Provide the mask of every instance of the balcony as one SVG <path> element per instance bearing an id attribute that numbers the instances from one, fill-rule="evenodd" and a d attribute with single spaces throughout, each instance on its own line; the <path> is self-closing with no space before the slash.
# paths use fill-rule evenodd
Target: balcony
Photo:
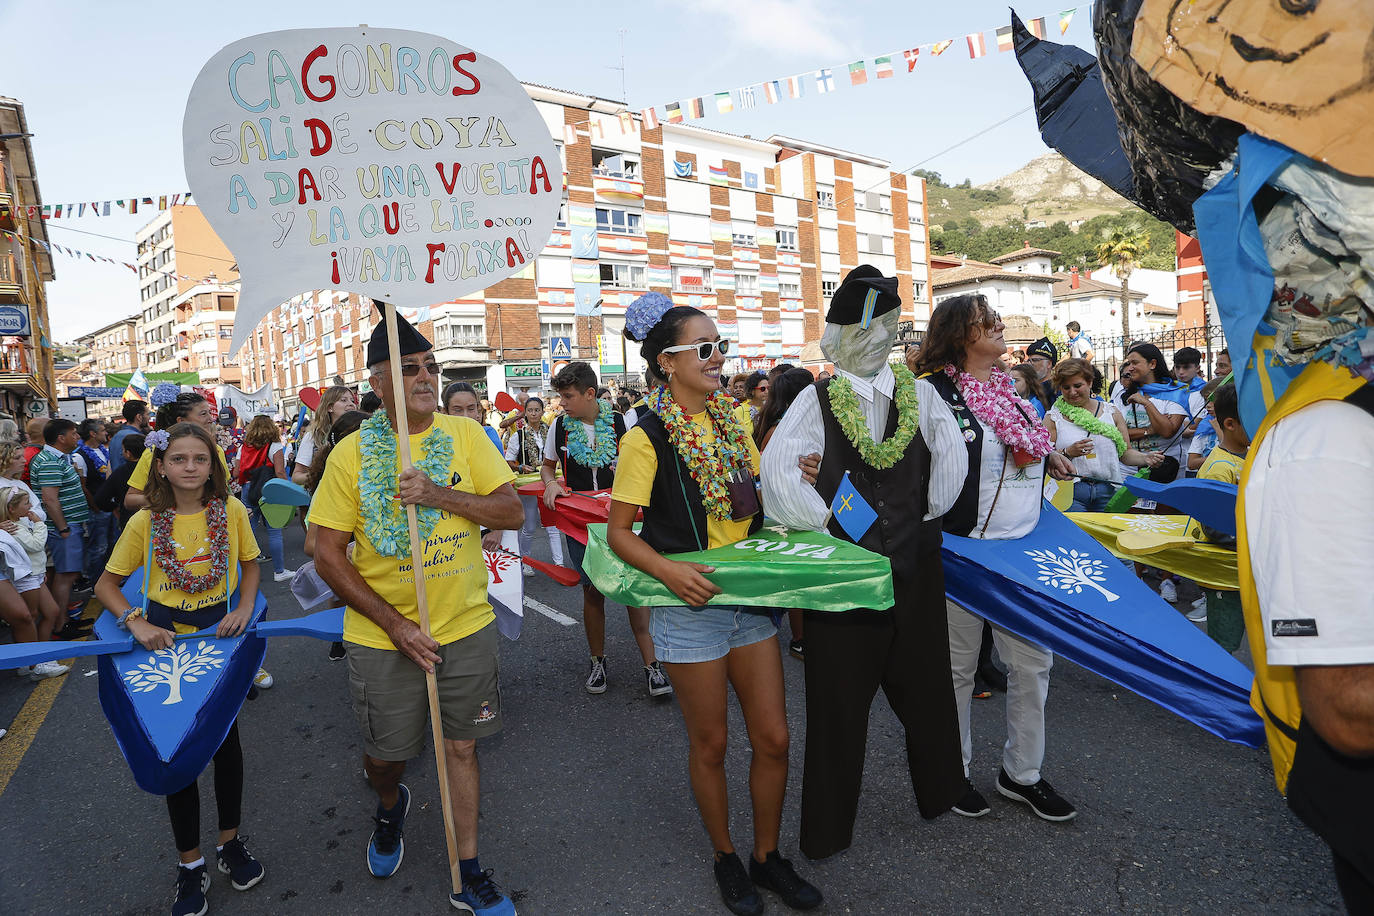
<path id="1" fill-rule="evenodd" d="M 0 301 L 18 301 L 27 303 L 27 293 L 25 287 L 25 280 L 22 263 L 18 260 L 8 251 L 2 251 L 0 255 Z"/>
<path id="2" fill-rule="evenodd" d="M 0 160 L 0 228 L 15 230 L 18 217 L 14 210 L 15 202 L 13 177 L 8 162 Z"/>

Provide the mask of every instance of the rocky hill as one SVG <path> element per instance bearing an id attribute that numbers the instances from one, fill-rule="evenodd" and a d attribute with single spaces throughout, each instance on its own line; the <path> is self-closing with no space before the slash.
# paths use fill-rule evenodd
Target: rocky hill
<path id="1" fill-rule="evenodd" d="M 1078 169 L 1056 152 L 1051 151 L 1041 155 L 1009 174 L 977 186 L 942 187 L 931 184 L 929 191 L 929 219 L 933 227 L 967 222 L 970 217 L 985 226 L 1002 224 L 1009 219 L 1020 219 L 1031 227 L 1051 224 L 1059 220 L 1073 224 L 1099 215 L 1120 213 L 1132 209 L 1132 205 L 1100 182 Z"/>

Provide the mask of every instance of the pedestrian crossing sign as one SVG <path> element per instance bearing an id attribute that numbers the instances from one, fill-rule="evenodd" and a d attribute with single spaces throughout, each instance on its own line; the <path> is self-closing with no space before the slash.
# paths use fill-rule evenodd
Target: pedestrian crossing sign
<path id="1" fill-rule="evenodd" d="M 571 344 L 571 337 L 551 337 L 549 343 L 551 360 L 572 359 Z"/>

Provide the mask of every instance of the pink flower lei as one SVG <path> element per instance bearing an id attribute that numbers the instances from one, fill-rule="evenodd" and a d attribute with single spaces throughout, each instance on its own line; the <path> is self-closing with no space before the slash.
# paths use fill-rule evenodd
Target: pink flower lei
<path id="1" fill-rule="evenodd" d="M 1011 377 L 1000 367 L 993 367 L 989 380 L 985 383 L 951 365 L 946 365 L 944 370 L 954 381 L 965 401 L 981 424 L 989 428 L 1004 444 L 1028 453 L 1037 459 L 1045 457 L 1052 449 L 1049 433 L 1028 402 L 1017 394 Z"/>

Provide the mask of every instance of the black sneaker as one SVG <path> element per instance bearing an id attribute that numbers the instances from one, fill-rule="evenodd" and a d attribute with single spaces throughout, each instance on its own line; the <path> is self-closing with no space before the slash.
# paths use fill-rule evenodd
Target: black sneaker
<path id="1" fill-rule="evenodd" d="M 336 641 L 332 643 L 328 653 L 329 660 L 341 660 L 346 658 L 346 650 L 342 641 Z"/>
<path id="2" fill-rule="evenodd" d="M 986 666 L 980 665 L 976 671 L 976 683 L 980 683 L 991 690 L 1005 693 L 1007 689 L 1007 675 L 993 664 L 989 662 Z"/>
<path id="3" fill-rule="evenodd" d="M 586 691 L 590 694 L 603 694 L 607 688 L 607 676 L 604 656 L 592 656 L 590 660 L 589 674 L 585 684 Z"/>
<path id="4" fill-rule="evenodd" d="M 240 891 L 246 891 L 260 882 L 266 874 L 262 864 L 256 860 L 246 848 L 242 836 L 236 836 L 217 851 L 218 868 L 221 873 L 229 875 L 233 889 Z"/>
<path id="5" fill-rule="evenodd" d="M 967 783 L 967 790 L 961 798 L 951 809 L 956 814 L 970 818 L 982 817 L 990 812 L 990 805 L 969 779 Z"/>
<path id="6" fill-rule="evenodd" d="M 735 853 L 719 853 L 714 865 L 714 873 L 723 901 L 729 910 L 738 916 L 756 916 L 764 911 L 763 903 L 741 860 Z"/>
<path id="7" fill-rule="evenodd" d="M 787 907 L 797 910 L 811 910 L 821 905 L 823 897 L 819 890 L 796 874 L 790 861 L 783 858 L 775 850 L 767 854 L 764 862 L 760 863 L 751 855 L 749 865 L 749 877 L 756 886 L 776 893 Z"/>
<path id="8" fill-rule="evenodd" d="M 1072 820 L 1078 813 L 1074 807 L 1057 793 L 1043 778 L 1033 785 L 1024 786 L 1012 781 L 1004 769 L 1000 769 L 997 783 L 998 792 L 1007 798 L 1028 804 L 1039 817 L 1048 821 L 1061 822 Z"/>
<path id="9" fill-rule="evenodd" d="M 211 880 L 206 866 L 203 862 L 200 866 L 190 869 L 177 865 L 176 894 L 171 910 L 172 916 L 205 916 L 208 910 L 207 894 Z"/>
<path id="10" fill-rule="evenodd" d="M 796 639 L 789 642 L 789 653 L 791 656 L 804 661 L 804 639 Z"/>
<path id="11" fill-rule="evenodd" d="M 647 687 L 650 697 L 659 697 L 672 694 L 673 689 L 658 660 L 645 667 Z"/>

